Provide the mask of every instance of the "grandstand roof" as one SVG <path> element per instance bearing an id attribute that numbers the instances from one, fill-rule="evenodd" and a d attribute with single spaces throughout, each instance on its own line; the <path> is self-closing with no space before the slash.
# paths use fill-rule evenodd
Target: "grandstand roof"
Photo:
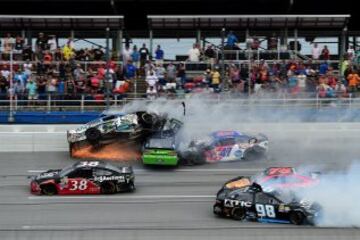
<path id="1" fill-rule="evenodd" d="M 40 30 L 46 30 L 50 29 L 55 30 L 103 30 L 108 27 L 112 29 L 123 29 L 124 25 L 124 17 L 112 15 L 113 16 L 76 16 L 54 15 L 0 15 L 0 29 L 5 30 L 27 29 Z"/>
<path id="2" fill-rule="evenodd" d="M 218 29 L 223 27 L 233 29 L 281 29 L 285 28 L 312 29 L 342 29 L 346 24 L 351 15 L 192 15 L 173 15 L 169 16 L 165 15 L 150 15 L 148 18 L 149 28 L 154 29 Z"/>

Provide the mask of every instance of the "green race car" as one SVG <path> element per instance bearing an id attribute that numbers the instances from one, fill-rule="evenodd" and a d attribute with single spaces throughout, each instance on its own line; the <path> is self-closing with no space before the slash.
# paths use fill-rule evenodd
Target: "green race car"
<path id="1" fill-rule="evenodd" d="M 172 134 L 169 135 L 162 133 L 155 135 L 148 139 L 145 144 L 143 153 L 142 160 L 144 165 L 154 165 L 173 166 L 177 166 L 179 162 L 179 157 L 176 151 L 175 140 L 175 136 Z"/>

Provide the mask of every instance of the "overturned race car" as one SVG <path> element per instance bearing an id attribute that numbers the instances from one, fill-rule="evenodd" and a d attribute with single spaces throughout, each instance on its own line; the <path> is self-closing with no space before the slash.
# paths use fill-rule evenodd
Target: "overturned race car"
<path id="1" fill-rule="evenodd" d="M 140 143 L 140 145 L 151 135 L 169 127 L 174 127 L 174 131 L 178 126 L 171 123 L 178 121 L 175 119 L 170 119 L 165 115 L 161 115 L 153 113 L 143 112 L 137 112 L 123 115 L 119 114 L 110 115 L 106 115 L 94 120 L 75 129 L 67 131 L 67 138 L 69 145 L 70 155 L 73 156 L 73 151 L 89 145 L 95 148 L 104 145 L 115 142 L 134 143 Z"/>
<path id="2" fill-rule="evenodd" d="M 195 140 L 190 143 L 189 148 L 181 153 L 182 159 L 184 159 L 188 165 L 193 165 L 207 163 L 232 161 L 241 160 L 248 160 L 253 159 L 266 158 L 266 154 L 268 150 L 268 146 L 269 142 L 267 137 L 263 134 L 259 134 L 256 136 L 246 134 L 236 131 L 217 131 L 210 134 L 207 138 L 203 139 Z"/>

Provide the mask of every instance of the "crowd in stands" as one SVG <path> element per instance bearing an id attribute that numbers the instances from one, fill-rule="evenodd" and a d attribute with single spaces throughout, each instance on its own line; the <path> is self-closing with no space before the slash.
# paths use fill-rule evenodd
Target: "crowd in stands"
<path id="1" fill-rule="evenodd" d="M 208 68 L 202 75 L 188 76 L 185 63 L 164 62 L 165 53 L 159 44 L 152 54 L 144 43 L 139 49 L 136 45 L 129 45 L 125 46 L 120 58 L 122 64 L 112 60 L 106 63 L 105 50 L 100 47 L 88 49 L 74 49 L 74 39 L 69 38 L 64 46 L 57 46 L 56 36 L 47 36 L 43 33 L 39 33 L 34 48 L 26 44 L 24 39 L 20 36 L 13 37 L 9 33 L 2 39 L 1 46 L 0 96 L 4 99 L 8 99 L 10 95 L 17 99 L 34 101 L 38 99 L 46 99 L 50 96 L 56 99 L 73 99 L 82 94 L 86 95 L 86 99 L 103 101 L 106 93 L 113 94 L 123 97 L 134 91 L 137 86 L 135 80 L 142 79 L 146 81 L 146 91 L 143 96 L 152 99 L 161 96 L 176 97 L 179 92 L 190 93 L 218 93 L 227 88 L 234 93 L 247 95 L 249 92 L 258 96 L 267 93 L 274 93 L 297 97 L 305 93 L 324 98 L 356 96 L 360 86 L 360 79 L 357 67 L 358 54 L 350 47 L 340 68 L 340 74 L 335 73 L 333 66 L 328 63 L 330 52 L 326 45 L 321 50 L 316 43 L 312 47 L 312 59 L 304 61 L 295 60 L 291 61 L 255 61 L 250 64 L 250 69 L 248 62 L 241 64 L 237 62 L 226 64 L 223 75 L 216 52 L 216 47 L 210 43 L 203 49 L 196 42 L 188 52 L 188 62 L 198 62 L 202 60 L 208 64 Z M 230 32 L 227 38 L 226 49 L 238 49 L 238 40 L 234 33 Z M 13 65 L 12 73 L 9 62 L 11 55 L 16 59 L 24 62 Z M 259 39 L 253 39 L 249 44 L 250 49 L 255 49 L 259 47 Z M 277 45 L 277 39 L 269 40 L 269 49 L 275 49 Z M 82 61 L 93 62 L 85 66 Z"/>

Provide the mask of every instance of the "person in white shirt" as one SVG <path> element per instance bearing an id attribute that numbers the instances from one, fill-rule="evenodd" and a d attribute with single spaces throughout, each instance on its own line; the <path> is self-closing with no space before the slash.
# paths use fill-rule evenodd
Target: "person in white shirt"
<path id="1" fill-rule="evenodd" d="M 354 46 L 349 46 L 348 50 L 347 51 L 348 59 L 351 60 L 355 57 L 355 51 L 353 47 Z"/>
<path id="2" fill-rule="evenodd" d="M 317 43 L 315 43 L 312 49 L 312 59 L 315 60 L 319 60 L 320 54 L 321 56 L 321 50 Z"/>
<path id="3" fill-rule="evenodd" d="M 131 56 L 133 52 L 131 48 L 128 46 L 126 46 L 123 50 L 122 55 L 124 64 L 125 63 L 126 63 L 130 60 L 132 60 Z"/>
<path id="4" fill-rule="evenodd" d="M 155 75 L 154 71 L 150 71 L 149 75 L 148 76 L 147 75 L 145 80 L 150 88 L 152 85 L 155 89 L 156 88 L 157 83 L 159 80 L 157 76 Z"/>
<path id="5" fill-rule="evenodd" d="M 52 54 L 56 51 L 57 47 L 57 43 L 54 35 L 50 35 L 48 41 L 48 43 L 49 49 Z"/>
<path id="6" fill-rule="evenodd" d="M 200 53 L 199 49 L 198 49 L 196 44 L 193 44 L 193 48 L 189 50 L 188 54 L 189 58 L 188 57 L 189 61 L 195 62 L 198 62 L 200 58 Z"/>
<path id="7" fill-rule="evenodd" d="M 148 99 L 150 100 L 154 100 L 157 96 L 157 92 L 155 87 L 151 86 L 147 89 L 146 94 Z"/>
<path id="8" fill-rule="evenodd" d="M 31 75 L 33 67 L 33 65 L 28 58 L 25 63 L 23 65 L 24 72 L 29 76 Z"/>

